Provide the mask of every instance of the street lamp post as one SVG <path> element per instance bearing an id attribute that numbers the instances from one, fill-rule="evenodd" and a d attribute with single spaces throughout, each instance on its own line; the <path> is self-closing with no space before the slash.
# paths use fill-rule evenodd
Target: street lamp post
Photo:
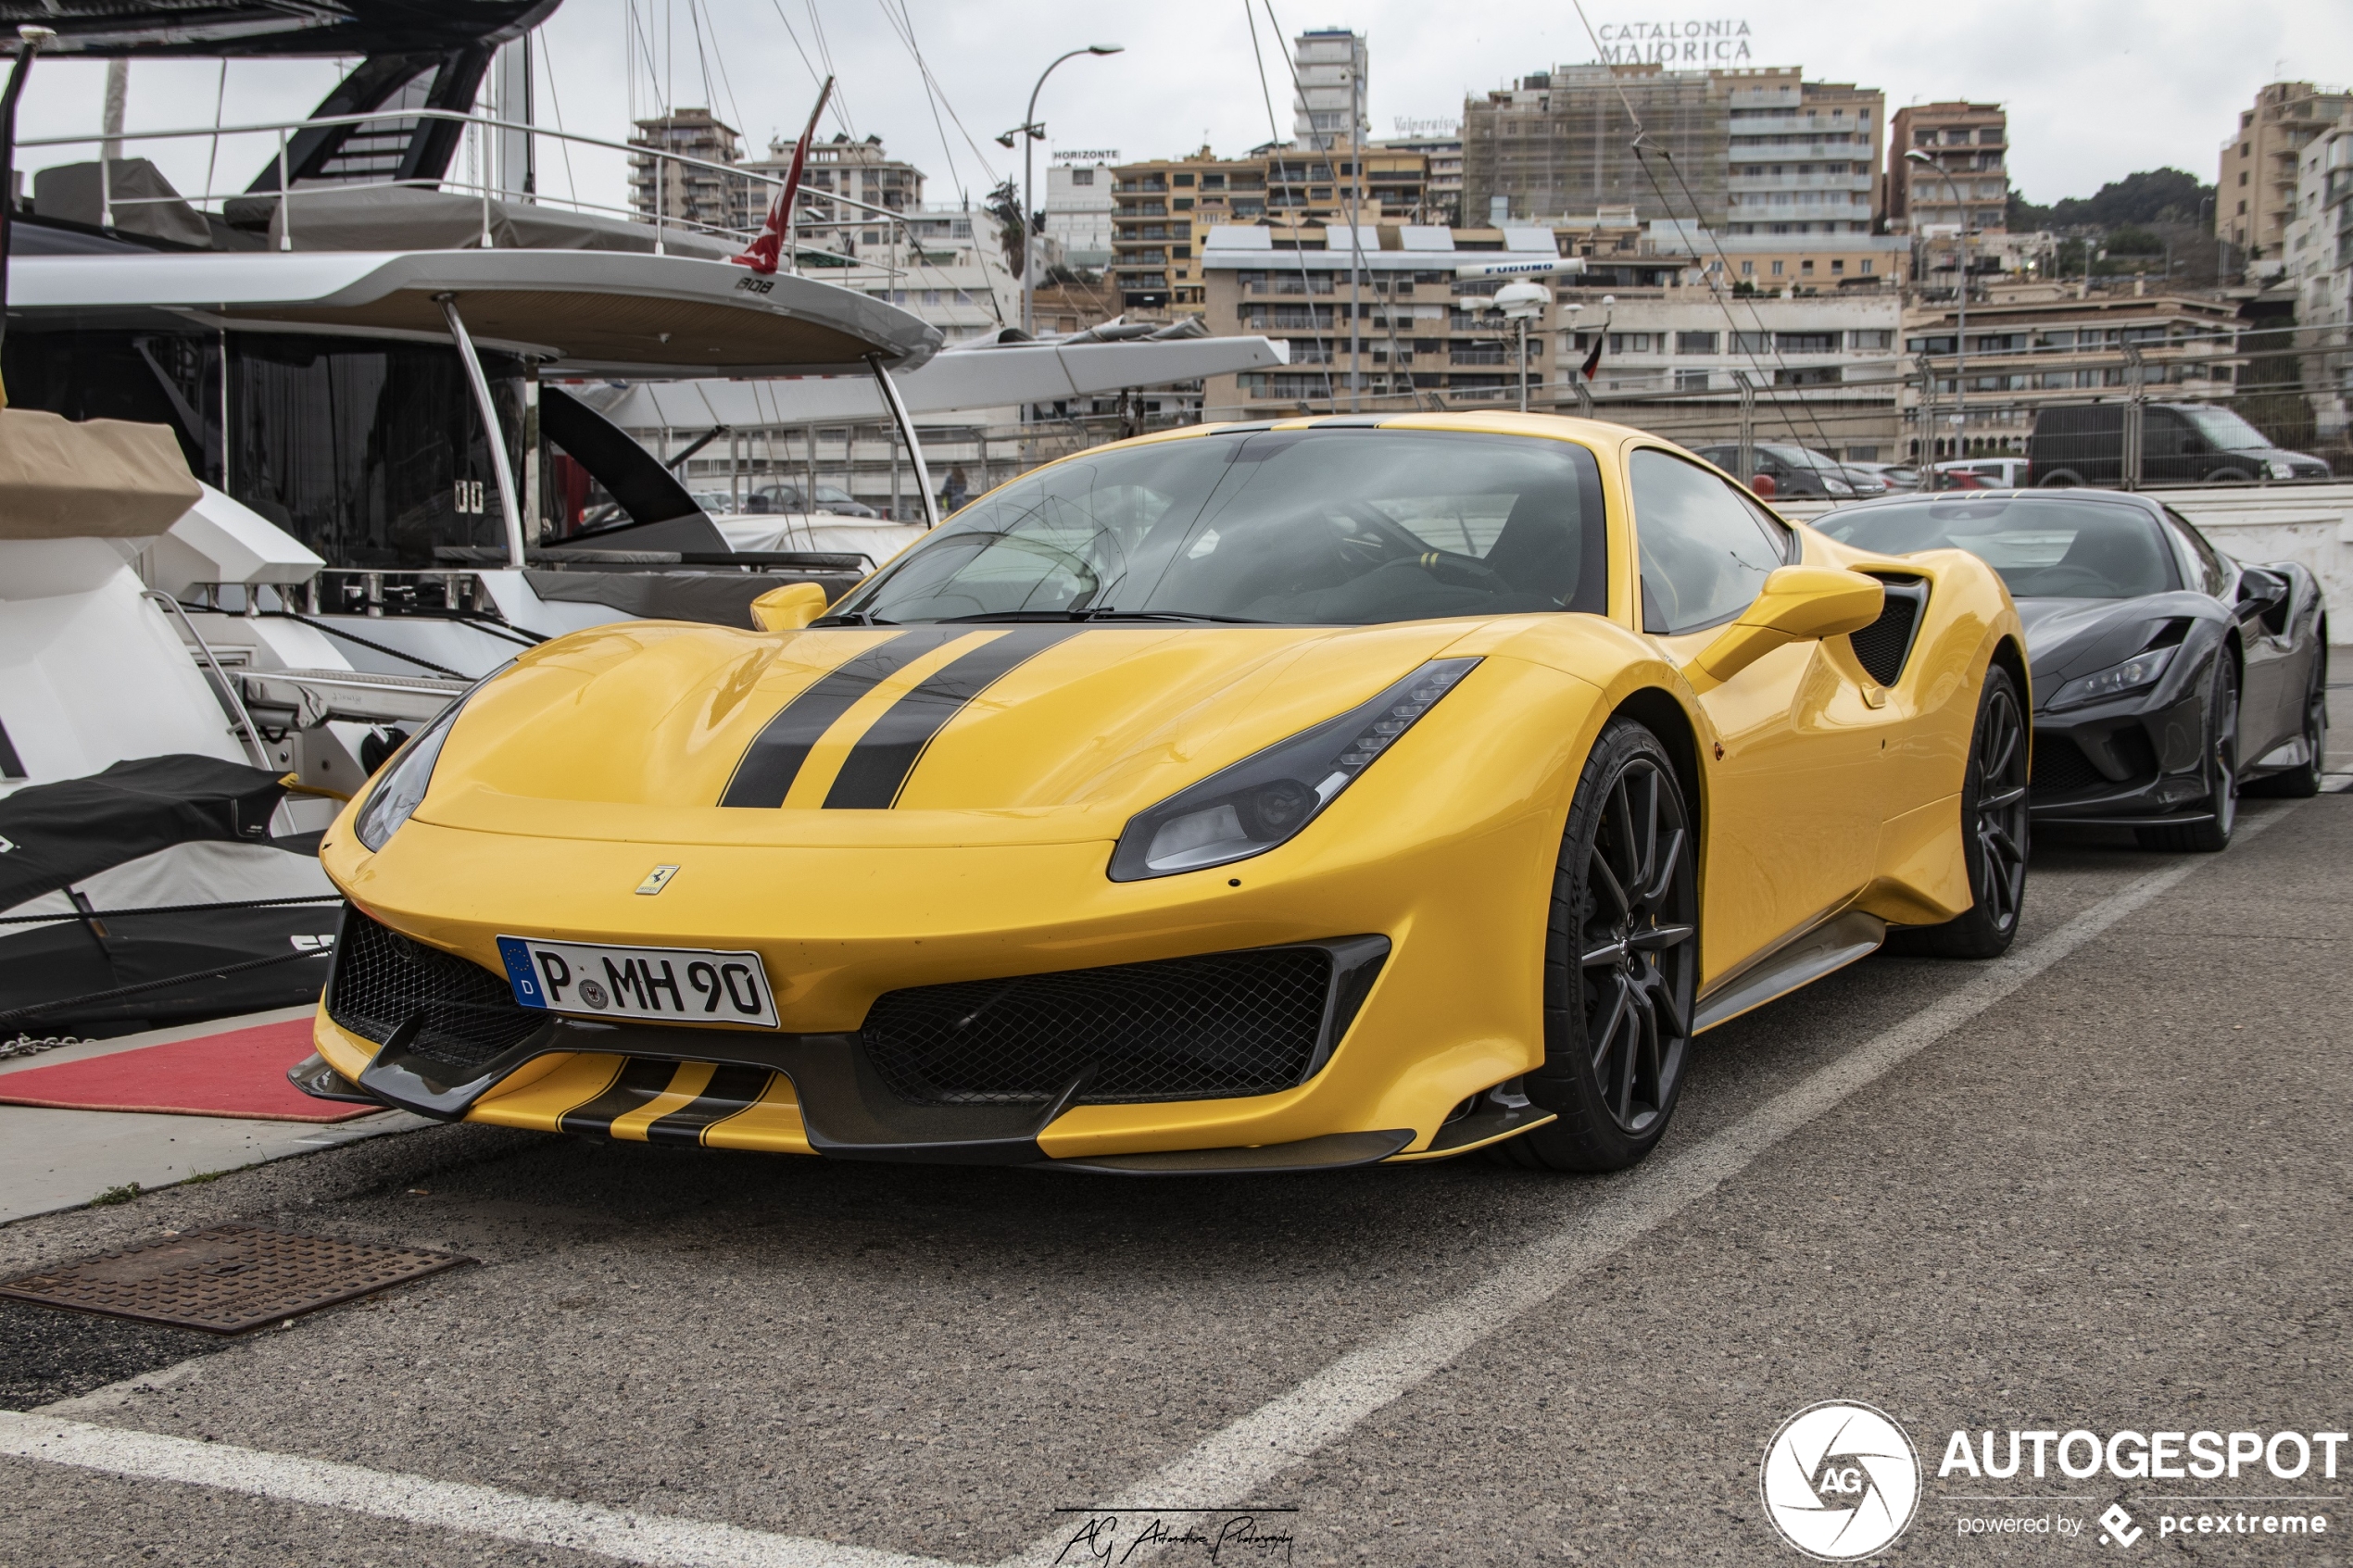
<path id="1" fill-rule="evenodd" d="M 1965 457 L 1965 395 L 1966 310 L 1969 287 L 1969 210 L 1957 186 L 1946 170 L 1926 153 L 1916 147 L 1906 152 L 1906 159 L 1932 170 L 1943 180 L 1956 206 L 1959 232 L 1959 257 L 1958 304 L 1956 341 L 1956 397 L 1952 420 L 1955 431 L 1957 459 Z M 1933 436 L 1931 433 L 1928 471 L 1932 478 L 1937 472 L 1933 454 Z M 1943 485 L 1931 483 L 1931 490 Z"/>
<path id="2" fill-rule="evenodd" d="M 1038 99 L 1048 77 L 1061 63 L 1082 55 L 1105 56 L 1124 52 L 1123 45 L 1095 44 L 1070 51 L 1055 58 L 1040 75 L 1030 94 L 1023 124 L 995 139 L 1009 149 L 1017 136 L 1022 138 L 1024 156 L 1023 202 L 1021 215 L 1023 251 L 1021 288 L 1021 325 L 1025 335 L 1033 335 L 1034 239 L 1032 232 L 1034 143 L 1044 135 L 1044 128 L 1035 119 Z"/>

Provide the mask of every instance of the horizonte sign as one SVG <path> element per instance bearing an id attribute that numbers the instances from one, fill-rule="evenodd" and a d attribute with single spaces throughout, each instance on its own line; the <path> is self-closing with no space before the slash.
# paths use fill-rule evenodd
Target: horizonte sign
<path id="1" fill-rule="evenodd" d="M 1752 58 L 1751 28 L 1743 19 L 1659 22 L 1604 23 L 1598 30 L 1601 63 L 1619 64 L 1646 63 L 1708 66 L 1743 64 Z"/>

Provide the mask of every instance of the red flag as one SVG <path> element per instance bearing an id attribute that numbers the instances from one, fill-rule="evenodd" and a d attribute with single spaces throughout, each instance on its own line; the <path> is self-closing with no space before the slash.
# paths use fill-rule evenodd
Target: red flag
<path id="1" fill-rule="evenodd" d="M 730 258 L 733 263 L 745 265 L 762 276 L 774 273 L 778 269 L 782 248 L 789 232 L 793 205 L 818 122 L 835 83 L 831 75 L 824 82 L 801 139 L 798 142 L 783 184 L 770 208 L 761 232 L 744 253 Z"/>
<path id="2" fill-rule="evenodd" d="M 1597 332 L 1594 335 L 1593 345 L 1581 366 L 1581 374 L 1588 383 L 1594 378 L 1601 361 L 1605 332 Z"/>

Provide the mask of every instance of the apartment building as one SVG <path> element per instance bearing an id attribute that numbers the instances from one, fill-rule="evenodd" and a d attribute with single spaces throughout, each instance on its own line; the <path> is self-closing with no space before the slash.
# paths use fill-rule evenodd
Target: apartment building
<path id="1" fill-rule="evenodd" d="M 2285 242 L 2287 225 L 2296 212 L 2300 163 L 2307 145 L 2344 121 L 2353 109 L 2353 95 L 2340 90 L 2321 90 L 2309 82 L 2281 82 L 2260 88 L 2252 107 L 2240 113 L 2237 132 L 2221 149 L 2217 188 L 2216 233 L 2239 248 L 2246 261 L 2279 260 Z"/>
<path id="2" fill-rule="evenodd" d="M 2001 105 L 1955 101 L 1906 107 L 1896 110 L 1885 143 L 1886 214 L 1891 226 L 1916 234 L 1930 227 L 1959 227 L 1977 233 L 2001 232 L 2007 227 L 2007 115 Z M 1910 160 L 1906 155 L 1915 148 L 1931 154 L 1933 169 Z"/>
<path id="3" fill-rule="evenodd" d="M 1920 429 L 1931 430 L 1937 458 L 1955 456 L 1945 423 L 1965 381 L 1968 453 L 2023 453 L 2035 409 L 2045 404 L 2130 397 L 2136 363 L 2141 385 L 2171 389 L 2156 395 L 2190 399 L 2230 396 L 2237 367 L 2238 318 L 2236 303 L 2198 295 L 2118 293 L 2080 297 L 2062 285 L 1995 285 L 1989 299 L 1970 303 L 1966 345 L 1959 344 L 1951 305 L 1917 305 L 1904 316 L 1904 348 L 1912 367 L 1906 389 L 1908 455 L 1917 458 Z"/>
<path id="4" fill-rule="evenodd" d="M 1042 205 L 1045 237 L 1059 250 L 1063 265 L 1090 272 L 1109 266 L 1114 257 L 1114 223 L 1116 150 L 1056 153 L 1047 171 L 1047 188 Z"/>
<path id="5" fill-rule="evenodd" d="M 1205 302 L 1197 243 L 1214 225 L 1271 222 L 1286 231 L 1286 244 L 1298 243 L 1298 232 L 1352 220 L 1366 224 L 1415 221 L 1426 207 L 1428 157 L 1419 152 L 1365 148 L 1360 156 L 1277 148 L 1242 158 L 1219 159 L 1205 146 L 1191 157 L 1118 165 L 1114 172 L 1113 278 L 1126 309 L 1149 312 L 1165 310 L 1199 314 Z"/>
<path id="6" fill-rule="evenodd" d="M 1517 371 L 1511 346 L 1516 340 L 1467 284 L 1459 292 L 1454 274 L 1464 250 L 1528 259 L 1557 257 L 1559 243 L 1549 228 L 1449 229 L 1414 225 L 1363 225 L 1353 237 L 1343 225 L 1297 230 L 1298 249 L 1277 248 L 1277 230 L 1264 226 L 1217 226 L 1206 231 L 1201 255 L 1205 321 L 1212 332 L 1265 334 L 1287 341 L 1291 362 L 1283 370 L 1210 379 L 1204 392 L 1205 418 L 1260 418 L 1299 410 L 1403 409 L 1466 400 L 1491 404 L 1514 393 Z M 1548 321 L 1529 333 L 1531 382 L 1556 382 Z M 1352 290 L 1349 270 L 1360 254 L 1363 276 Z"/>
<path id="7" fill-rule="evenodd" d="M 1709 70 L 1669 71 L 1655 64 L 1568 66 L 1521 77 L 1512 85 L 1466 101 L 1463 124 L 1463 217 L 1469 221 L 1531 222 L 1603 207 L 1631 207 L 1645 220 L 1697 220 L 1719 230 L 1726 217 L 1728 103 Z M 1639 119 L 1649 159 L 1636 156 L 1629 107 Z M 1658 156 L 1671 153 L 1673 169 Z"/>
<path id="8" fill-rule="evenodd" d="M 879 134 L 857 141 L 839 132 L 831 140 L 813 143 L 804 167 L 803 188 L 808 194 L 798 204 L 799 233 L 802 243 L 824 248 L 847 250 L 894 244 L 893 224 L 869 208 L 912 214 L 923 207 L 925 175 L 911 163 L 890 157 Z M 787 172 L 795 144 L 774 139 L 766 157 L 745 167 L 780 180 Z"/>
<path id="9" fill-rule="evenodd" d="M 2306 346 L 2322 350 L 2305 358 L 2304 380 L 2312 395 L 2318 435 L 2323 443 L 2343 440 L 2353 407 L 2353 118 L 2347 118 L 2307 143 L 2299 157 L 2295 215 L 2285 226 L 2282 259 L 2286 270 L 2285 282 L 2296 290 L 2295 320 Z"/>
<path id="10" fill-rule="evenodd" d="M 1463 222 L 1463 144 L 1459 133 L 1438 135 L 1403 135 L 1372 143 L 1371 151 L 1418 154 L 1428 160 L 1422 209 L 1414 220 L 1426 224 L 1458 226 Z"/>
<path id="11" fill-rule="evenodd" d="M 1306 151 L 1363 147 L 1370 142 L 1368 106 L 1368 46 L 1365 37 L 1343 28 L 1304 31 L 1293 40 L 1292 69 L 1296 82 L 1294 95 L 1294 147 Z"/>
<path id="12" fill-rule="evenodd" d="M 1718 70 L 1709 74 L 1727 104 L 1725 233 L 1729 236 L 1869 236 L 1881 211 L 1880 152 L 1883 93 L 1850 83 L 1807 82 L 1795 67 Z"/>
<path id="13" fill-rule="evenodd" d="M 755 183 L 706 165 L 736 165 L 742 160 L 741 134 L 702 107 L 684 107 L 669 115 L 636 121 L 629 157 L 629 182 L 632 206 L 643 220 L 736 233 L 757 228 L 766 214 L 765 192 L 755 196 Z M 680 163 L 678 157 L 699 160 L 697 164 Z"/>

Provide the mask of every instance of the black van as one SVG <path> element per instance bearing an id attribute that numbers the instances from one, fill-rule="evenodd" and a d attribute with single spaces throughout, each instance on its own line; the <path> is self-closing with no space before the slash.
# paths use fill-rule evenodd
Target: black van
<path id="1" fill-rule="evenodd" d="M 2329 464 L 2311 456 L 2279 449 L 2235 411 L 2211 404 L 2150 403 L 2144 406 L 2140 482 L 2222 483 L 2333 477 Z M 2114 487 L 2123 483 L 2123 423 L 2127 405 L 2120 401 L 2045 407 L 2038 411 L 2028 446 L 2028 483 L 2040 486 L 2090 485 Z"/>

